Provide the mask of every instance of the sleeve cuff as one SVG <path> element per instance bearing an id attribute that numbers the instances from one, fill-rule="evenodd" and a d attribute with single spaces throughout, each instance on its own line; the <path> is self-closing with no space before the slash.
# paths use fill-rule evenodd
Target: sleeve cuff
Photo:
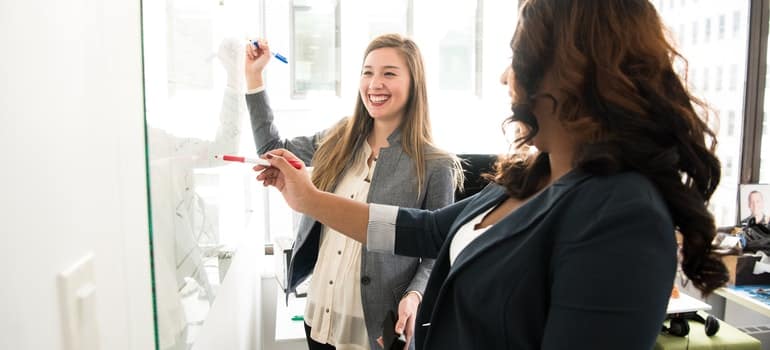
<path id="1" fill-rule="evenodd" d="M 394 206 L 375 204 L 369 204 L 369 218 L 367 230 L 367 249 L 374 252 L 387 253 L 393 254 L 395 242 L 395 225 L 399 207 Z"/>
<path id="2" fill-rule="evenodd" d="M 408 290 L 402 297 L 402 299 L 408 295 L 408 294 L 412 293 L 416 294 L 418 298 L 420 303 L 422 302 L 423 298 L 423 297 L 422 293 L 416 290 Z"/>
<path id="3" fill-rule="evenodd" d="M 264 85 L 251 89 L 247 90 L 246 92 L 247 96 L 249 94 L 255 94 L 264 91 L 265 89 Z"/>

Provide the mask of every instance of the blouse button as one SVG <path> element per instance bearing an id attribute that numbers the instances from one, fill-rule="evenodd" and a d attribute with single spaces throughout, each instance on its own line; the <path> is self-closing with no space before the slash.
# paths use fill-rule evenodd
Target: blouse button
<path id="1" fill-rule="evenodd" d="M 366 285 L 370 284 L 371 280 L 370 277 L 366 276 L 363 276 L 360 281 L 362 285 Z"/>

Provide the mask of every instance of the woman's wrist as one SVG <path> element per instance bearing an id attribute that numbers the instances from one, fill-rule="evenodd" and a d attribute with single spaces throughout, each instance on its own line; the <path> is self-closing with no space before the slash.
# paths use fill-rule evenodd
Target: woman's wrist
<path id="1" fill-rule="evenodd" d="M 322 191 L 312 186 L 311 187 L 305 200 L 299 202 L 303 204 L 299 211 L 307 215 L 314 216 L 316 213 L 313 212 L 314 209 L 320 209 L 327 205 L 324 201 L 324 195 L 328 195 L 328 193 Z"/>
<path id="2" fill-rule="evenodd" d="M 413 290 L 406 292 L 402 298 L 405 298 L 411 295 L 415 296 L 415 297 L 417 300 L 418 304 L 422 302 L 422 294 L 418 291 Z"/>
<path id="3" fill-rule="evenodd" d="M 260 72 L 250 76 L 247 80 L 247 89 L 250 90 L 258 88 L 263 86 L 264 85 L 261 72 Z"/>

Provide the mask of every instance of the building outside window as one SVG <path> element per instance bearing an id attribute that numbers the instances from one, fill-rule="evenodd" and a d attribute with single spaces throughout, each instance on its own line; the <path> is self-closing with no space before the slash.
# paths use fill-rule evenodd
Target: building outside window
<path id="1" fill-rule="evenodd" d="M 729 136 L 734 137 L 735 135 L 735 129 L 736 119 L 735 112 L 731 110 L 729 112 L 728 110 L 727 123 L 727 127 L 726 134 Z"/>
<path id="2" fill-rule="evenodd" d="M 720 15 L 718 21 L 718 39 L 720 40 L 724 39 L 725 35 L 725 15 Z"/>
<path id="3" fill-rule="evenodd" d="M 707 44 L 710 40 L 711 32 L 711 20 L 710 18 L 706 18 L 705 21 L 704 36 L 704 40 Z"/>
<path id="4" fill-rule="evenodd" d="M 741 83 L 746 72 L 748 31 L 740 24 L 749 18 L 748 1 L 701 0 L 697 2 L 690 2 L 675 9 L 658 7 L 658 9 L 665 24 L 670 28 L 681 28 L 689 24 L 691 28 L 691 44 L 676 47 L 689 62 L 689 86 L 702 88 L 690 90 L 699 98 L 705 101 L 711 108 L 710 112 L 698 111 L 715 128 L 718 144 L 716 152 L 722 163 L 722 179 L 709 204 L 719 226 L 723 226 L 736 224 L 737 216 L 736 209 L 739 178 L 739 173 L 735 168 L 741 152 L 741 132 L 743 125 L 744 84 Z M 724 35 L 727 18 L 726 14 L 732 14 L 732 36 Z M 717 40 L 710 40 L 712 19 L 717 27 Z M 698 40 L 698 23 L 703 23 L 704 36 L 702 42 Z M 728 89 L 722 87 L 726 67 L 728 67 Z M 718 116 L 716 110 L 727 111 L 726 115 Z M 674 37 L 680 33 L 673 32 Z M 717 52 L 730 54 L 713 54 Z M 764 154 L 770 154 L 768 149 Z"/>
<path id="5" fill-rule="evenodd" d="M 715 85 L 715 90 L 717 91 L 721 91 L 722 87 L 722 81 L 723 69 L 720 65 L 716 68 Z"/>

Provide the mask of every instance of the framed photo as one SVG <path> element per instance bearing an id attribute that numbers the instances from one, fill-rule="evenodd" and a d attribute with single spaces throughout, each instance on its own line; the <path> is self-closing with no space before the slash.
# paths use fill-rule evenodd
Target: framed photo
<path id="1" fill-rule="evenodd" d="M 739 209 L 741 224 L 746 224 L 753 218 L 758 223 L 760 222 L 766 225 L 770 222 L 770 218 L 768 209 L 770 209 L 770 184 L 741 184 L 739 188 L 740 196 L 738 208 Z"/>

